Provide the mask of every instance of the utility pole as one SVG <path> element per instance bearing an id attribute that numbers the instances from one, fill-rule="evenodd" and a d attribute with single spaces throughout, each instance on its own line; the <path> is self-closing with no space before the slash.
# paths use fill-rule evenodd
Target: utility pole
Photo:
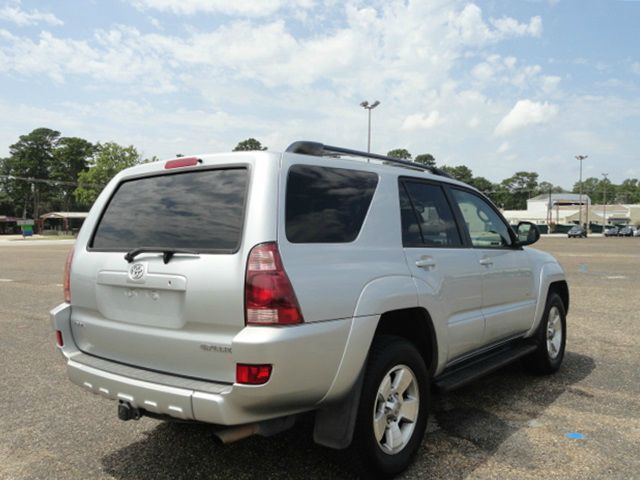
<path id="1" fill-rule="evenodd" d="M 364 100 L 366 101 L 361 102 L 360 106 L 361 106 L 367 110 L 368 110 L 368 136 L 367 149 L 367 153 L 370 153 L 371 149 L 371 110 L 377 107 L 380 103 L 377 99 L 373 104 L 370 105 L 368 101 Z"/>
<path id="2" fill-rule="evenodd" d="M 580 163 L 579 195 L 579 204 L 580 202 L 579 209 L 580 207 L 579 214 L 579 223 L 581 227 L 582 225 L 582 207 L 583 203 L 582 198 L 583 189 L 582 180 L 582 161 L 589 157 L 586 155 L 576 155 L 575 157 Z"/>
<path id="3" fill-rule="evenodd" d="M 603 178 L 604 176 L 603 183 L 604 192 L 603 205 L 603 235 L 604 233 L 604 229 L 607 223 L 606 218 L 606 204 L 607 206 L 606 189 L 607 185 L 606 183 L 608 180 L 608 173 L 602 173 Z"/>

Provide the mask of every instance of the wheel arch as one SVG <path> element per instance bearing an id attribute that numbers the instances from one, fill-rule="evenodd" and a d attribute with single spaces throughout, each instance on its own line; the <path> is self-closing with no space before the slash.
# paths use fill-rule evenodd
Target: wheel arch
<path id="1" fill-rule="evenodd" d="M 438 364 L 438 345 L 436 333 L 431 316 L 425 308 L 421 307 L 414 307 L 410 308 L 395 310 L 383 313 L 380 317 L 374 336 L 385 335 L 392 335 L 404 338 L 414 345 L 422 356 L 430 376 L 433 376 Z"/>

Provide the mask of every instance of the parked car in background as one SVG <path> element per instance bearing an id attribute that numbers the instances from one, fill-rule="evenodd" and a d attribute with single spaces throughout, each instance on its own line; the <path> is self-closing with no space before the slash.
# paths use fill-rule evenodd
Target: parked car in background
<path id="1" fill-rule="evenodd" d="M 586 238 L 587 234 L 586 230 L 582 227 L 578 225 L 576 225 L 571 228 L 568 232 L 568 238 Z"/>
<path id="2" fill-rule="evenodd" d="M 631 226 L 626 226 L 621 228 L 618 232 L 618 236 L 629 237 L 633 236 L 634 234 L 634 228 Z"/>
<path id="3" fill-rule="evenodd" d="M 634 231 L 633 236 L 636 237 L 640 237 L 640 228 L 636 228 Z"/>
<path id="4" fill-rule="evenodd" d="M 608 237 L 609 236 L 617 236 L 619 231 L 618 227 L 614 226 L 610 227 L 605 228 L 604 232 L 604 236 Z"/>

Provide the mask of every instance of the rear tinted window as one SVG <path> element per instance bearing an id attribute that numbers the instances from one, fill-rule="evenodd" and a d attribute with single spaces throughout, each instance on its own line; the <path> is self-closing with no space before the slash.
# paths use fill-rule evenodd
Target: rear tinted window
<path id="1" fill-rule="evenodd" d="M 341 243 L 353 241 L 358 235 L 369 207 L 379 179 L 375 173 L 345 169 L 300 165 L 294 165 L 289 172 L 286 195 L 286 235 L 289 241 L 295 243 Z"/>
<path id="2" fill-rule="evenodd" d="M 248 174 L 246 169 L 223 169 L 192 172 L 149 177 L 123 182 L 113 195 L 97 227 L 91 245 L 95 249 L 126 251 L 138 247 L 190 248 L 200 251 L 234 251 L 239 247 L 242 229 Z"/>

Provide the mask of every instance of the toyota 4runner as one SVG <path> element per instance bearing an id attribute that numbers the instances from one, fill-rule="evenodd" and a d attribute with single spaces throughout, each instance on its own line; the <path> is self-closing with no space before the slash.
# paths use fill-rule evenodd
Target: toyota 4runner
<path id="1" fill-rule="evenodd" d="M 225 443 L 256 434 L 270 436 L 291 426 L 299 413 L 315 411 L 314 440 L 321 445 L 353 451 L 349 458 L 362 476 L 393 476 L 407 467 L 420 445 L 427 425 L 430 391 L 452 389 L 518 359 L 530 371 L 545 374 L 558 370 L 564 355 L 569 292 L 563 269 L 551 255 L 525 246 L 540 238 L 536 226 L 525 222 L 512 229 L 494 205 L 474 188 L 451 178 L 438 169 L 396 159 L 312 142 L 295 142 L 284 153 L 248 152 L 189 157 L 134 166 L 117 174 L 97 199 L 66 262 L 63 303 L 51 311 L 51 320 L 71 381 L 91 392 L 118 402 L 118 416 L 125 421 L 146 416 L 214 423 L 217 437 Z"/>

